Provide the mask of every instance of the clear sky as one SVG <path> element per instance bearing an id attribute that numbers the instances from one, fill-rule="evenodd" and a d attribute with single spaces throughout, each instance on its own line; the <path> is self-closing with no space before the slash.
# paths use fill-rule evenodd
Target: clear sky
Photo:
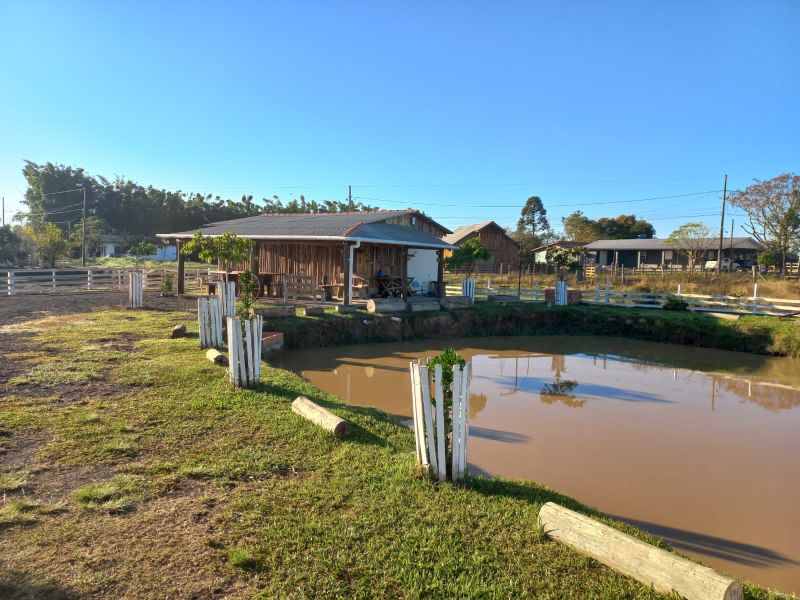
<path id="1" fill-rule="evenodd" d="M 81 166 L 94 175 L 123 175 L 144 184 L 237 197 L 242 195 L 344 199 L 351 183 L 354 195 L 382 208 L 418 207 L 449 227 L 490 219 L 513 226 L 527 196 L 541 195 L 553 225 L 577 207 L 593 218 L 633 212 L 652 221 L 661 237 L 689 220 L 703 220 L 717 228 L 722 176 L 728 172 L 731 188 L 800 168 L 800 0 L 583 2 L 443 1 L 227 2 L 0 0 L 0 194 L 6 197 L 7 220 L 19 205 L 25 184 L 20 173 L 24 159 Z M 666 199 L 638 199 L 708 192 Z"/>

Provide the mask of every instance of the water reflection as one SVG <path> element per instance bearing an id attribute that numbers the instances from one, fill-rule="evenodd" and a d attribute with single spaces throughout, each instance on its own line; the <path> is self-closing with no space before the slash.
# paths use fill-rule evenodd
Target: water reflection
<path id="1" fill-rule="evenodd" d="M 695 555 L 723 571 L 786 591 L 800 592 L 800 515 L 794 499 L 800 496 L 800 478 L 796 477 L 800 443 L 800 361 L 787 359 L 604 338 L 578 337 L 517 337 L 367 345 L 286 353 L 275 358 L 274 365 L 295 370 L 313 383 L 353 404 L 376 407 L 402 418 L 411 418 L 409 361 L 438 354 L 444 345 L 452 345 L 473 363 L 469 468 L 472 472 L 536 480 L 667 538 L 678 548 Z"/>

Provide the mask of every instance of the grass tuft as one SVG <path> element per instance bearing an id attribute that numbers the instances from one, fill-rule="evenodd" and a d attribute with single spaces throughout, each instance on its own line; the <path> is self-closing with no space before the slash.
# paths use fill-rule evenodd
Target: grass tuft
<path id="1" fill-rule="evenodd" d="M 103 511 L 113 513 L 125 512 L 133 509 L 135 505 L 134 498 L 140 487 L 140 482 L 128 476 L 118 476 L 109 481 L 86 486 L 77 490 L 74 494 L 75 500 L 84 508 L 91 511 Z"/>
<path id="2" fill-rule="evenodd" d="M 30 472 L 26 470 L 20 471 L 6 473 L 0 473 L 0 492 L 9 492 L 17 490 L 27 485 Z"/>
<path id="3" fill-rule="evenodd" d="M 228 560 L 231 565 L 238 568 L 249 570 L 256 568 L 258 564 L 256 557 L 249 550 L 242 548 L 231 548 L 228 553 Z"/>

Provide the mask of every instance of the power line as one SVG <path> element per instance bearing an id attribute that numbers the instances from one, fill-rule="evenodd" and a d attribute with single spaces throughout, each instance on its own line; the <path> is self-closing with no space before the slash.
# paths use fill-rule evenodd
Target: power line
<path id="1" fill-rule="evenodd" d="M 712 194 L 721 192 L 723 190 L 710 190 L 708 191 L 662 196 L 622 200 L 559 204 L 551 204 L 545 208 L 553 208 L 583 206 L 592 206 L 641 202 L 657 200 L 680 198 Z M 424 202 L 414 202 L 391 200 L 382 198 L 359 196 L 355 196 L 356 199 L 378 202 L 385 202 L 409 205 L 466 208 L 522 208 L 519 203 L 511 205 L 491 204 L 480 205 L 474 204 L 448 204 Z"/>

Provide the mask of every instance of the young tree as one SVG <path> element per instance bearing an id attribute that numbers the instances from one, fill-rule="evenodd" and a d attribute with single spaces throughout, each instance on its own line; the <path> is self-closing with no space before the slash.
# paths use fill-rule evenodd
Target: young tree
<path id="1" fill-rule="evenodd" d="M 757 240 L 777 253 L 781 258 L 781 270 L 785 269 L 786 255 L 800 244 L 800 176 L 794 174 L 786 173 L 766 181 L 755 180 L 755 183 L 743 190 L 734 192 L 730 197 L 731 205 L 742 209 L 748 217 L 748 223 L 742 227 Z"/>
<path id="2" fill-rule="evenodd" d="M 580 267 L 586 250 L 577 247 L 568 249 L 557 247 L 550 247 L 546 253 L 546 262 L 553 267 L 558 281 L 564 281 L 569 273 L 577 271 Z"/>
<path id="3" fill-rule="evenodd" d="M 452 269 L 465 267 L 467 270 L 467 278 L 471 277 L 478 261 L 487 260 L 491 257 L 491 253 L 482 243 L 479 237 L 475 237 L 465 242 L 448 257 L 444 261 L 448 269 Z"/>
<path id="4" fill-rule="evenodd" d="M 708 241 L 711 236 L 710 228 L 704 224 L 699 222 L 691 222 L 681 226 L 670 234 L 666 241 L 669 245 L 673 246 L 678 253 L 686 256 L 690 264 L 691 270 L 694 270 L 697 263 L 702 257 L 708 249 Z"/>
<path id="5" fill-rule="evenodd" d="M 151 242 L 143 240 L 134 245 L 129 249 L 128 254 L 134 258 L 134 268 L 138 270 L 141 266 L 144 257 L 155 254 L 157 251 L 156 245 Z"/>
<path id="6" fill-rule="evenodd" d="M 43 263 L 53 269 L 58 258 L 66 254 L 68 247 L 60 228 L 54 224 L 47 222 L 37 229 L 29 228 L 27 233 L 33 241 L 36 252 Z"/>

